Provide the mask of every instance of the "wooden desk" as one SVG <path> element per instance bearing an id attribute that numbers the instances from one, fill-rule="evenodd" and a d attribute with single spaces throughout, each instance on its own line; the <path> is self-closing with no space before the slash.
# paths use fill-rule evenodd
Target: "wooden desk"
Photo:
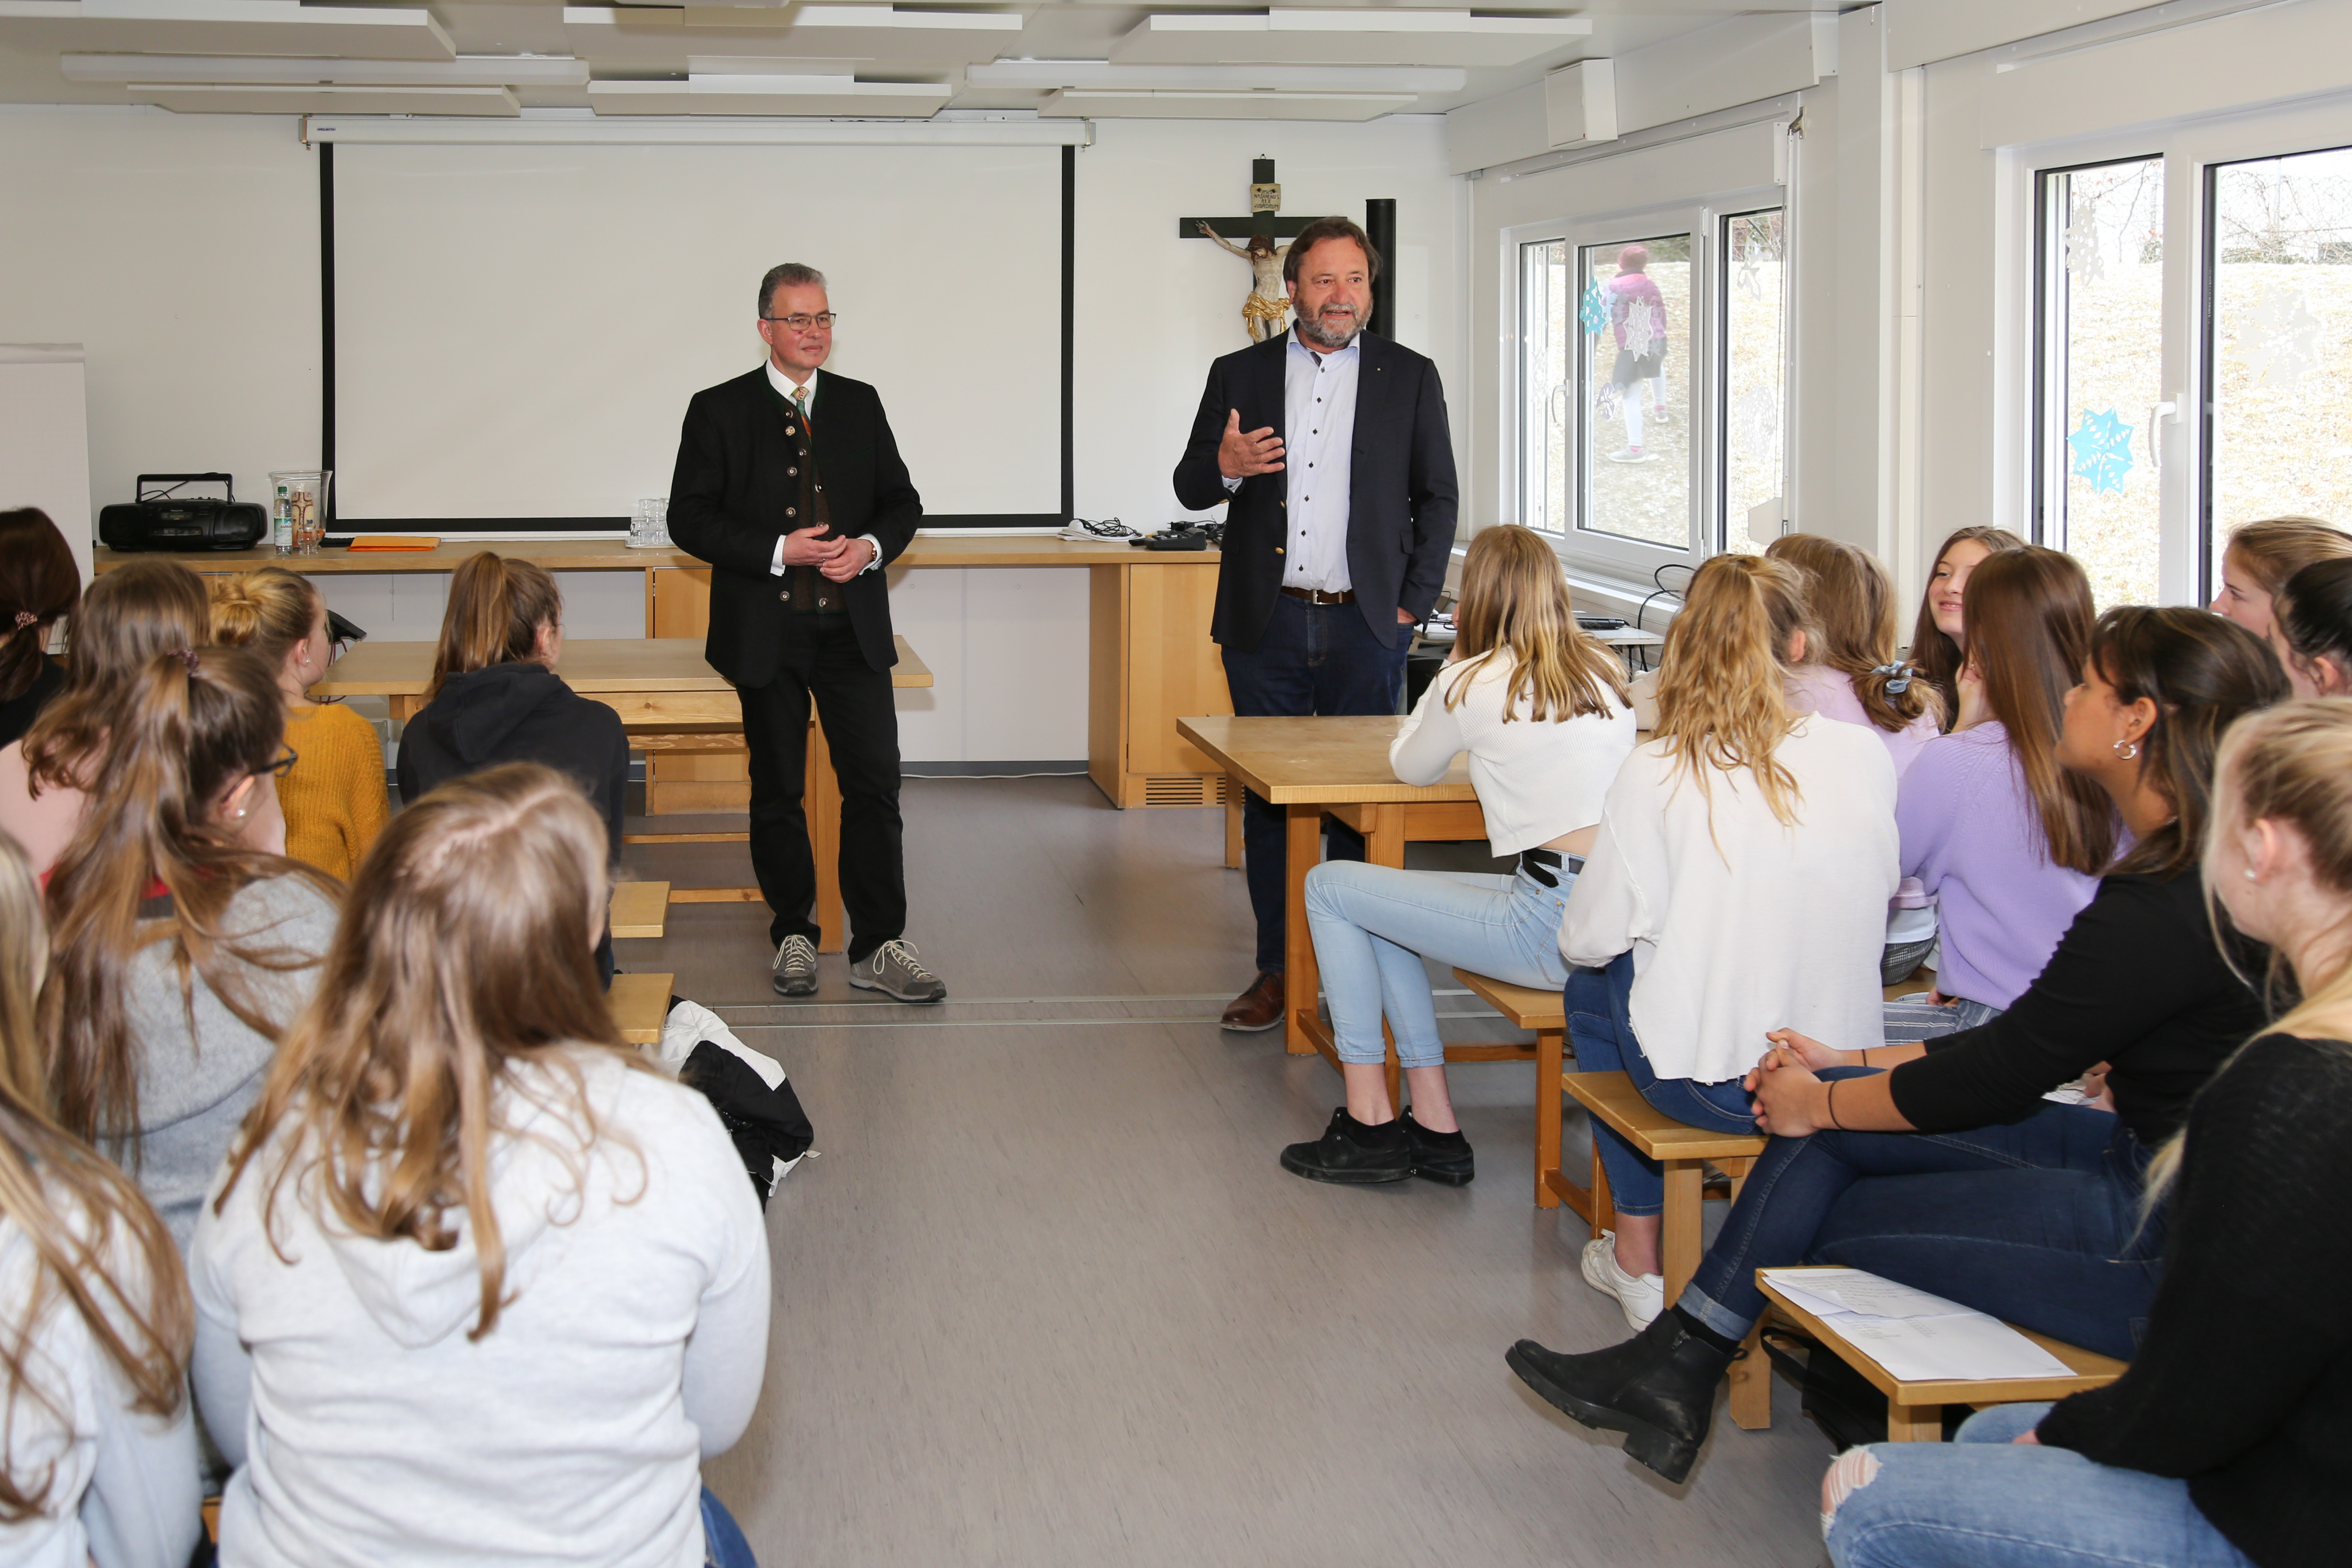
<path id="1" fill-rule="evenodd" d="M 1318 1051 L 1337 1065 L 1335 1044 L 1318 1012 L 1319 973 L 1305 914 L 1304 886 L 1308 869 L 1321 859 L 1321 816 L 1328 812 L 1365 836 L 1368 863 L 1402 868 L 1404 845 L 1409 841 L 1484 839 L 1486 828 L 1463 759 L 1458 757 L 1441 784 L 1419 787 L 1397 781 L 1388 763 L 1389 747 L 1403 720 L 1395 716 L 1288 718 L 1227 716 L 1180 718 L 1177 728 L 1189 742 L 1227 771 L 1232 790 L 1247 787 L 1286 811 L 1288 833 L 1286 879 L 1286 1046 L 1293 1055 Z"/>
<path id="2" fill-rule="evenodd" d="M 670 750 L 743 752 L 740 705 L 733 687 L 706 663 L 701 637 L 568 641 L 557 673 L 572 690 L 612 708 L 622 717 L 633 748 L 652 753 Z M 313 696 L 383 695 L 388 697 L 394 716 L 405 721 L 423 708 L 435 650 L 433 643 L 362 642 L 330 667 L 326 678 L 310 689 Z M 816 869 L 821 951 L 841 951 L 843 933 L 837 865 L 840 795 L 823 731 L 812 713 L 803 797 Z M 930 687 L 932 674 L 900 637 L 893 687 Z M 672 902 L 757 900 L 757 889 L 672 889 Z M 746 840 L 748 834 L 688 835 L 698 839 Z"/>
<path id="3" fill-rule="evenodd" d="M 888 571 L 934 567 L 1083 567 L 1090 574 L 1088 773 L 1116 806 L 1201 806 L 1222 802 L 1225 771 L 1179 737 L 1174 722 L 1179 714 L 1230 711 L 1221 658 L 1208 637 L 1220 554 L 1143 551 L 1118 542 L 1066 541 L 1048 536 L 977 537 L 947 530 L 919 534 Z M 635 550 L 615 539 L 525 541 L 450 542 L 425 552 L 353 552 L 341 549 L 282 559 L 272 551 L 176 553 L 173 557 L 200 574 L 223 574 L 276 563 L 306 574 L 446 573 L 483 550 L 534 563 L 550 571 L 633 571 L 644 575 L 647 638 L 699 638 L 707 629 L 710 569 L 682 550 Z M 748 780 L 739 753 L 671 747 L 649 766 L 647 802 L 649 813 L 741 810 L 748 803 Z M 99 548 L 93 567 L 100 574 L 142 556 Z"/>

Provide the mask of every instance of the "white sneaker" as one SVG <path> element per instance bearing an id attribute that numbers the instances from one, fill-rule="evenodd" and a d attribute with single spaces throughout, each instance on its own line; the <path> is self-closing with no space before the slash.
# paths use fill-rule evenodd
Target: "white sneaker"
<path id="1" fill-rule="evenodd" d="M 1637 1276 L 1627 1273 L 1615 1259 L 1613 1231 L 1604 1231 L 1601 1237 L 1588 1243 L 1581 1254 L 1581 1274 L 1595 1289 L 1616 1298 L 1628 1325 L 1637 1332 L 1645 1329 L 1665 1308 L 1663 1275 L 1654 1274 Z"/>

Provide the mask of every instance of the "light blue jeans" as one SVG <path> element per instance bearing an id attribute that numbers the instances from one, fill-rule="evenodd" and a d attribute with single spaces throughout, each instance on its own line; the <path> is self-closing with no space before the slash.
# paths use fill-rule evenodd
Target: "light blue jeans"
<path id="1" fill-rule="evenodd" d="M 2251 1561 L 2216 1531 L 2191 1501 L 2185 1481 L 2096 1463 L 2071 1450 L 2012 1444 L 2018 1435 L 2039 1425 L 2049 1405 L 1998 1405 L 1970 1418 L 1953 1443 L 1881 1444 L 1869 1448 L 1880 1465 L 1876 1477 L 1851 1493 L 1838 1509 L 1826 1542 L 1839 1568 L 2251 1568 Z"/>
<path id="2" fill-rule="evenodd" d="M 1374 1065 L 1386 1059 L 1381 1020 L 1385 1013 L 1404 1068 L 1443 1066 L 1444 1057 L 1425 957 L 1517 985 L 1559 990 L 1568 973 L 1557 943 L 1560 917 L 1575 877 L 1562 870 L 1557 888 L 1545 888 L 1523 870 L 1509 876 L 1412 871 L 1338 860 L 1318 863 L 1306 878 L 1305 904 L 1341 1061 Z"/>

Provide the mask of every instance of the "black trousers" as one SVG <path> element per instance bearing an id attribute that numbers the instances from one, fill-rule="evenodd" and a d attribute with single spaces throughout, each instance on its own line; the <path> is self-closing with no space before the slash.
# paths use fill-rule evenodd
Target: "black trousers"
<path id="1" fill-rule="evenodd" d="M 896 712 L 889 671 L 871 669 L 859 650 L 849 615 L 787 615 L 782 663 L 774 679 L 761 688 L 740 688 L 751 778 L 750 845 L 756 878 L 772 913 L 770 941 L 775 944 L 795 932 L 816 941 L 814 864 L 803 806 L 808 724 L 812 700 L 824 731 L 843 797 L 838 870 L 853 963 L 905 931 L 906 910 L 899 795 L 900 764 Z"/>

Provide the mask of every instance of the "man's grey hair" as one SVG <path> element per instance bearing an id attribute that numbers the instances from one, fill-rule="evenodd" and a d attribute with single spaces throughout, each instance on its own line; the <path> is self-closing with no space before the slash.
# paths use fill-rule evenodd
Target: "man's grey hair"
<path id="1" fill-rule="evenodd" d="M 763 276 L 759 296 L 758 315 L 767 320 L 775 291 L 782 287 L 827 287 L 824 276 L 815 268 L 797 262 L 787 262 L 772 268 Z"/>

